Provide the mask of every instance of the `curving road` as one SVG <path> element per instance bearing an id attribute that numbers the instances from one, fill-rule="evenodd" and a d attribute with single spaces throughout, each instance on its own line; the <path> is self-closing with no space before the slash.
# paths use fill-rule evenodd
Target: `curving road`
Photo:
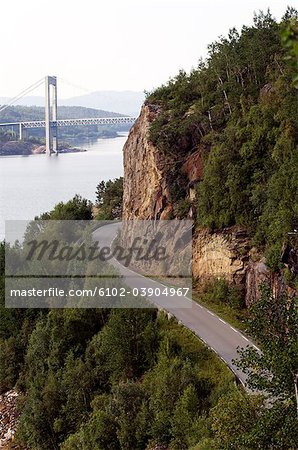
<path id="1" fill-rule="evenodd" d="M 193 332 L 224 361 L 233 372 L 239 381 L 245 386 L 247 376 L 233 364 L 233 359 L 238 359 L 237 347 L 243 347 L 252 346 L 256 348 L 255 344 L 246 337 L 240 332 L 208 309 L 188 298 L 186 299 L 187 303 L 183 308 L 179 307 L 181 304 L 181 297 L 175 296 L 169 298 L 167 303 L 159 297 L 154 298 L 150 297 L 149 301 L 154 303 L 156 307 L 165 310 L 172 315 L 181 323 Z M 124 278 L 125 284 L 131 288 L 151 287 L 154 288 L 159 287 L 162 289 L 164 285 L 136 273 L 119 263 L 115 258 L 109 261 L 120 273 Z M 110 245 L 115 237 L 119 227 L 119 223 L 104 226 L 93 232 L 93 239 L 99 242 L 99 246 Z M 247 387 L 247 391 L 251 392 Z"/>

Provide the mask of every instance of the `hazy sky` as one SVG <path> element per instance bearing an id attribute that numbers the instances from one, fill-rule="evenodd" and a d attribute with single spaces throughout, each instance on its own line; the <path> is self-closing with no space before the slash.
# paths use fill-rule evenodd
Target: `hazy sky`
<path id="1" fill-rule="evenodd" d="M 229 29 L 235 25 L 239 30 L 243 24 L 251 24 L 254 11 L 270 8 L 274 16 L 280 19 L 288 4 L 295 6 L 297 0 L 139 0 L 18 0 L 1 2 L 0 29 L 1 54 L 0 71 L 0 96 L 13 96 L 45 75 L 55 75 L 87 90 L 59 83 L 59 97 L 67 97 L 97 90 L 151 90 L 176 74 L 180 68 L 189 70 L 196 65 L 200 56 L 205 56 L 207 44 L 213 41 L 220 35 L 226 35 Z M 35 95 L 39 95 L 44 92 L 37 91 Z"/>

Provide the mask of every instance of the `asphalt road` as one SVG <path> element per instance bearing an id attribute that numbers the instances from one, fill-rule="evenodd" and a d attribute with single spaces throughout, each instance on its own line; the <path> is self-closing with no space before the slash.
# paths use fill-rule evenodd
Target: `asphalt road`
<path id="1" fill-rule="evenodd" d="M 208 309 L 188 298 L 183 299 L 183 303 L 181 306 L 181 297 L 176 296 L 167 298 L 155 297 L 148 299 L 158 307 L 166 311 L 172 315 L 181 323 L 193 332 L 215 352 L 227 365 L 233 372 L 241 383 L 245 386 L 247 376 L 233 364 L 233 359 L 238 359 L 237 347 L 255 346 L 253 342 L 236 329 Z M 155 281 L 138 274 L 125 267 L 116 260 L 111 258 L 110 262 L 121 274 L 126 285 L 132 288 L 150 287 L 155 288 L 157 287 L 164 288 L 164 285 Z M 99 242 L 99 246 L 110 245 L 116 235 L 119 224 L 111 224 L 100 228 L 93 232 L 93 239 Z"/>

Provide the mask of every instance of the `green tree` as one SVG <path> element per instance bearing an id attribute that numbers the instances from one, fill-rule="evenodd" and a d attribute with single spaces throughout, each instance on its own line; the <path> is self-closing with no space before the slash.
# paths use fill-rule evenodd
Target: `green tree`
<path id="1" fill-rule="evenodd" d="M 72 199 L 65 203 L 61 202 L 56 205 L 52 211 L 42 214 L 40 217 L 41 220 L 92 220 L 92 206 L 91 202 L 83 198 L 79 195 L 75 195 Z"/>
<path id="2" fill-rule="evenodd" d="M 123 176 L 114 180 L 102 181 L 98 184 L 96 191 L 96 200 L 99 210 L 97 218 L 101 220 L 109 220 L 120 219 L 122 215 L 123 189 Z"/>
<path id="3" fill-rule="evenodd" d="M 111 313 L 108 323 L 102 333 L 101 340 L 101 351 L 105 362 L 105 366 L 109 373 L 112 380 L 118 380 L 135 379 L 145 372 L 151 365 L 153 361 L 154 347 L 157 342 L 157 332 L 155 323 L 156 311 L 149 309 L 114 309 Z"/>
<path id="4" fill-rule="evenodd" d="M 226 396 L 221 398 L 216 406 L 211 411 L 211 425 L 215 438 L 216 448 L 225 449 L 243 450 L 252 449 L 248 444 L 247 436 L 255 426 L 259 419 L 262 405 L 261 399 L 255 398 L 252 396 L 242 395 L 235 391 Z"/>
<path id="5" fill-rule="evenodd" d="M 252 347 L 240 350 L 240 359 L 235 362 L 248 376 L 248 386 L 265 393 L 273 400 L 273 406 L 265 410 L 247 437 L 252 449 L 258 448 L 261 442 L 264 449 L 283 449 L 296 448 L 298 444 L 297 434 L 295 433 L 296 413 L 296 402 L 294 384 L 294 379 L 298 371 L 298 329 L 297 298 L 284 295 L 274 296 L 270 287 L 264 285 L 260 300 L 252 306 L 252 319 L 250 323 L 250 331 L 257 341 L 261 343 L 261 352 Z M 284 421 L 279 421 L 282 416 Z"/>
<path id="6" fill-rule="evenodd" d="M 240 352 L 241 357 L 236 363 L 249 375 L 248 382 L 250 387 L 267 392 L 273 397 L 289 401 L 295 405 L 294 386 L 294 377 L 298 371 L 298 329 L 297 298 L 281 295 L 277 297 L 273 295 L 271 288 L 269 286 L 263 285 L 261 299 L 251 307 L 251 312 L 252 318 L 249 323 L 249 328 L 250 332 L 261 345 L 262 353 L 251 347 Z"/>
<path id="7" fill-rule="evenodd" d="M 298 12 L 293 8 L 288 7 L 287 11 L 284 17 L 283 16 L 284 21 L 281 33 L 282 42 L 287 54 L 286 59 L 289 63 L 293 71 L 293 75 L 292 77 L 294 85 L 298 90 Z"/>
<path id="8" fill-rule="evenodd" d="M 115 418 L 110 414 L 100 410 L 92 414 L 90 421 L 82 426 L 80 431 L 70 436 L 61 446 L 61 450 L 89 450 L 93 449 L 100 450 L 120 450 L 121 448 L 117 438 L 117 426 Z"/>

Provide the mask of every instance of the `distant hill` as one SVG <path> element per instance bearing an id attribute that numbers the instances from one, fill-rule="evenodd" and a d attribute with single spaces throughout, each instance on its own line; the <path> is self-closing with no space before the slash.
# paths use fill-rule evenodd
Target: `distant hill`
<path id="1" fill-rule="evenodd" d="M 87 107 L 92 108 L 101 108 L 105 110 L 111 111 L 115 111 L 122 114 L 126 114 L 134 116 L 138 115 L 145 96 L 143 92 L 131 91 L 98 91 L 92 93 L 60 101 L 64 105 L 70 106 L 74 105 Z"/>
<path id="2" fill-rule="evenodd" d="M 93 139 L 105 137 L 116 137 L 118 132 L 127 131 L 131 128 L 131 124 L 115 124 L 113 125 L 90 125 L 86 126 L 80 125 L 64 127 L 59 130 L 59 138 L 66 140 L 70 138 L 80 139 L 80 140 L 93 138 Z M 44 120 L 44 107 L 38 106 L 19 106 L 11 106 L 0 113 L 0 123 L 7 122 L 13 122 L 37 120 Z M 122 114 L 109 111 L 92 108 L 87 108 L 79 106 L 58 106 L 58 119 L 84 118 L 105 117 L 121 117 Z M 37 138 L 39 140 L 44 138 L 44 129 L 39 128 L 37 129 L 31 129 L 27 133 L 27 139 Z"/>
<path id="3" fill-rule="evenodd" d="M 15 105 L 28 106 L 44 106 L 45 101 L 43 96 L 28 96 L 18 100 L 15 104 Z M 0 97 L 0 105 L 3 105 L 8 103 L 11 99 L 10 97 Z"/>
<path id="4" fill-rule="evenodd" d="M 121 114 L 134 116 L 138 115 L 141 106 L 144 100 L 144 93 L 139 91 L 97 91 L 92 93 L 66 99 L 60 99 L 59 105 L 64 106 L 78 106 L 98 109 L 96 110 L 114 111 Z M 44 98 L 36 96 L 28 96 L 18 101 L 16 104 L 24 106 L 44 106 Z M 10 99 L 6 97 L 0 97 L 0 104 L 6 104 Z"/>
<path id="5" fill-rule="evenodd" d="M 44 108 L 41 106 L 18 106 L 13 106 L 9 107 L 4 111 L 0 113 L 0 122 L 15 122 L 23 120 L 44 120 Z M 112 117 L 121 116 L 121 114 L 109 111 L 101 110 L 93 108 L 87 108 L 79 106 L 58 106 L 58 118 L 64 119 L 75 118 L 105 117 Z"/>

